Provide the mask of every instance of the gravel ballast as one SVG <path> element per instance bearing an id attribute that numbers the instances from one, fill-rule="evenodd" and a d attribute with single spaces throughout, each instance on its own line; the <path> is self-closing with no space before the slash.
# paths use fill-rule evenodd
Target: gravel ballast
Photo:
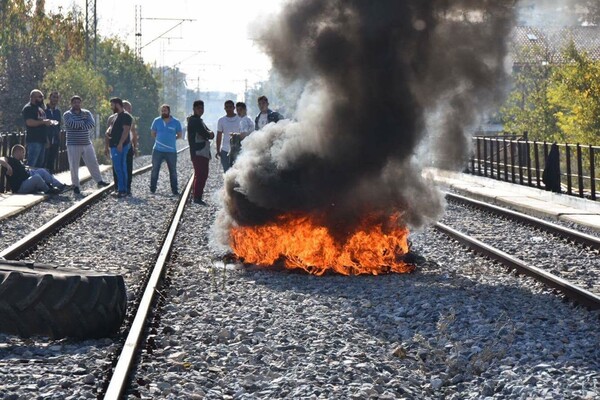
<path id="1" fill-rule="evenodd" d="M 357 398 L 397 399 L 444 398 L 452 399 L 597 398 L 600 388 L 599 314 L 563 301 L 561 297 L 528 278 L 505 273 L 504 268 L 467 251 L 432 228 L 410 235 L 414 250 L 427 259 L 413 274 L 347 277 L 332 275 L 317 277 L 286 270 L 218 263 L 208 241 L 218 205 L 216 194 L 223 182 L 218 163 L 213 159 L 205 198 L 210 206 L 189 204 L 175 242 L 168 287 L 160 293 L 165 300 L 150 348 L 144 351 L 134 375 L 130 398 L 137 394 L 145 399 Z M 132 300 L 136 295 L 143 270 L 151 264 L 168 217 L 177 200 L 169 195 L 168 174 L 163 166 L 157 195 L 148 194 L 148 174 L 134 181 L 134 198 L 122 200 L 110 199 L 90 209 L 84 217 L 33 255 L 37 261 L 63 260 L 69 265 L 114 271 L 125 275 Z M 0 335 L 0 399 L 76 399 L 97 398 L 109 357 L 119 346 L 117 338 L 86 341 L 30 339 Z M 451 207 L 445 221 L 455 218 L 473 226 L 497 223 Z M 186 153 L 179 157 L 180 190 L 192 172 Z M 498 241 L 510 237 L 515 244 L 514 224 L 496 228 Z"/>
<path id="2" fill-rule="evenodd" d="M 414 274 L 352 277 L 333 276 L 315 277 L 300 273 L 265 268 L 224 265 L 214 261 L 207 240 L 216 206 L 207 208 L 188 209 L 176 243 L 176 262 L 172 266 L 166 304 L 161 310 L 160 325 L 152 338 L 155 348 L 151 353 L 145 352 L 134 379 L 134 390 L 144 398 L 232 398 L 236 399 L 265 398 L 444 398 L 457 399 L 504 398 L 595 398 L 599 388 L 598 314 L 564 302 L 555 294 L 529 279 L 505 273 L 502 267 L 469 253 L 434 230 L 412 234 L 413 248 L 428 260 Z M 219 187 L 213 174 L 210 187 Z M 485 222 L 472 219 L 473 225 Z"/>

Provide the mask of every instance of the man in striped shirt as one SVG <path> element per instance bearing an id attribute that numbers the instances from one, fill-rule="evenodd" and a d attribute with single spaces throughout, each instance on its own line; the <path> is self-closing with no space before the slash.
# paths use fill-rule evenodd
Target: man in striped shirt
<path id="1" fill-rule="evenodd" d="M 71 99 L 71 109 L 65 112 L 63 116 L 64 124 L 66 132 L 66 141 L 69 165 L 74 193 L 80 194 L 80 185 L 78 172 L 80 163 L 82 157 L 92 177 L 97 183 L 98 187 L 103 187 L 108 185 L 102 178 L 93 145 L 90 139 L 90 130 L 95 127 L 95 122 L 91 113 L 87 110 L 81 108 L 81 97 L 74 95 Z"/>

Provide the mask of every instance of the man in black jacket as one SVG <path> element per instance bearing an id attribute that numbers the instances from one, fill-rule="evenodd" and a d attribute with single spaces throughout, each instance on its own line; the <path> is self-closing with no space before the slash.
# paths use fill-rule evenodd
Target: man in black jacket
<path id="1" fill-rule="evenodd" d="M 210 146 L 210 140 L 215 138 L 215 134 L 205 124 L 201 118 L 204 112 L 204 103 L 201 99 L 193 102 L 193 114 L 187 118 L 187 137 L 190 149 L 191 157 L 194 169 L 193 201 L 198 204 L 207 205 L 202 199 L 203 193 L 209 170 L 209 160 L 211 159 Z"/>

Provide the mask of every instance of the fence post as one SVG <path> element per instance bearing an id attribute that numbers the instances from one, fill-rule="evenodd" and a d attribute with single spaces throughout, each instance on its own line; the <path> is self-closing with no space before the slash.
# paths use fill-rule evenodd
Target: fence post
<path id="1" fill-rule="evenodd" d="M 496 174 L 497 174 L 496 178 L 499 180 L 501 180 L 501 169 L 500 150 L 500 142 L 498 138 L 496 136 L 495 140 L 496 144 Z"/>
<path id="2" fill-rule="evenodd" d="M 516 183 L 515 168 L 515 149 L 516 147 L 514 141 L 514 137 L 513 135 L 513 139 L 510 140 L 511 152 L 511 171 L 512 183 Z"/>
<path id="3" fill-rule="evenodd" d="M 595 148 L 591 145 L 589 146 L 590 168 L 590 180 L 591 194 L 591 198 L 592 200 L 596 200 L 596 196 L 595 175 Z"/>
<path id="4" fill-rule="evenodd" d="M 484 136 L 483 141 L 483 154 L 484 172 L 484 176 L 486 177 L 488 176 L 487 169 L 487 148 L 486 139 Z"/>
<path id="5" fill-rule="evenodd" d="M 577 161 L 578 175 L 579 197 L 584 197 L 584 182 L 583 175 L 582 156 L 582 152 L 580 144 L 578 142 L 577 147 Z"/>
<path id="6" fill-rule="evenodd" d="M 523 186 L 523 166 L 524 162 L 523 157 L 523 143 L 522 145 L 521 140 L 520 138 L 517 140 L 518 144 L 518 157 L 519 163 L 518 167 L 519 171 L 519 184 Z"/>
<path id="7" fill-rule="evenodd" d="M 471 159 L 470 157 L 471 169 L 471 174 L 475 175 L 475 151 L 471 151 L 470 153 Z"/>
<path id="8" fill-rule="evenodd" d="M 481 176 L 481 157 L 480 142 L 480 138 L 478 137 L 476 137 L 477 149 L 477 161 L 478 159 L 477 165 L 478 175 Z"/>
<path id="9" fill-rule="evenodd" d="M 527 139 L 526 142 L 526 160 L 527 172 L 528 182 L 528 186 L 532 186 L 532 179 L 531 166 L 530 147 L 530 143 Z"/>
<path id="10" fill-rule="evenodd" d="M 506 138 L 507 137 L 503 136 L 503 140 L 504 164 L 504 179 L 507 183 L 508 181 L 508 158 L 506 142 Z"/>
<path id="11" fill-rule="evenodd" d="M 571 169 L 571 165 L 570 148 L 568 143 L 565 143 L 566 166 L 567 180 L 567 193 L 572 196 L 572 182 Z"/>
<path id="12" fill-rule="evenodd" d="M 490 177 L 493 178 L 494 178 L 494 139 L 490 138 L 489 140 L 490 146 Z"/>
<path id="13" fill-rule="evenodd" d="M 535 166 L 536 176 L 536 186 L 541 189 L 540 174 L 540 168 L 539 153 L 538 144 L 535 140 L 533 143 L 534 147 Z"/>

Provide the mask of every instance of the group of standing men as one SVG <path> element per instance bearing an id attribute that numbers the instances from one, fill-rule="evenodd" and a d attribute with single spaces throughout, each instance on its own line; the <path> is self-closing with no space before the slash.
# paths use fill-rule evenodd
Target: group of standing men
<path id="1" fill-rule="evenodd" d="M 26 146 L 16 145 L 11 149 L 11 156 L 3 158 L 1 163 L 7 170 L 8 180 L 13 192 L 18 193 L 33 193 L 40 191 L 50 194 L 60 193 L 70 187 L 61 183 L 53 177 L 61 139 L 61 125 L 63 121 L 66 132 L 66 139 L 68 158 L 71 174 L 73 189 L 76 194 L 80 193 L 78 173 L 80 159 L 83 158 L 93 178 L 100 188 L 109 185 L 102 178 L 89 132 L 95 125 L 92 114 L 88 111 L 81 108 L 81 99 L 78 95 L 71 98 L 71 108 L 62 115 L 58 105 L 60 97 L 59 92 L 51 92 L 50 101 L 44 108 L 44 94 L 39 90 L 35 89 L 30 92 L 30 102 L 23 107 L 22 114 L 27 131 Z M 23 162 L 27 152 L 27 167 Z"/>
<path id="2" fill-rule="evenodd" d="M 79 167 L 82 158 L 92 177 L 100 188 L 108 185 L 102 178 L 94 147 L 89 134 L 96 124 L 91 112 L 83 108 L 81 96 L 73 96 L 70 100 L 70 109 L 62 114 L 58 106 L 60 96 L 59 92 L 52 92 L 48 103 L 44 108 L 44 94 L 36 89 L 30 92 L 30 102 L 24 106 L 22 113 L 26 125 L 27 164 L 31 169 L 26 169 L 23 163 L 25 147 L 18 145 L 13 149 L 18 157 L 1 160 L 0 165 L 17 167 L 18 172 L 10 183 L 13 190 L 21 184 L 15 179 L 25 180 L 39 174 L 34 180 L 37 186 L 23 185 L 19 193 L 26 193 L 22 190 L 37 190 L 44 187 L 42 179 L 53 192 L 65 190 L 65 186 L 51 176 L 54 171 L 62 134 L 66 132 L 66 146 L 73 190 L 75 194 L 80 194 Z M 109 100 L 113 113 L 108 120 L 108 128 L 105 134 L 105 152 L 112 160 L 114 181 L 117 188 L 115 196 L 120 198 L 130 195 L 134 155 L 137 151 L 139 137 L 132 114 L 132 104 L 116 97 Z M 284 117 L 268 108 L 268 99 L 263 95 L 257 100 L 260 111 L 253 122 L 247 115 L 246 103 L 228 100 L 224 103 L 225 115 L 218 120 L 216 140 L 216 158 L 220 160 L 224 173 L 234 164 L 243 140 L 255 130 L 259 130 L 269 123 L 278 121 Z M 150 191 L 155 194 L 161 163 L 165 161 L 169 169 L 171 192 L 179 196 L 176 165 L 177 157 L 176 140 L 182 138 L 182 126 L 179 120 L 171 116 L 169 104 L 162 104 L 161 115 L 152 121 L 151 134 L 155 141 L 152 156 L 152 169 L 150 181 Z M 195 203 L 204 204 L 203 197 L 211 157 L 210 142 L 216 136 L 202 120 L 204 102 L 197 99 L 193 104 L 193 114 L 187 118 L 187 136 L 195 174 L 193 195 Z M 8 172 L 9 178 L 13 175 L 12 167 Z"/>
<path id="3" fill-rule="evenodd" d="M 232 100 L 227 100 L 224 104 L 225 115 L 218 120 L 216 140 L 216 158 L 220 160 L 224 173 L 234 164 L 241 148 L 241 142 L 255 130 L 259 130 L 271 122 L 277 122 L 284 117 L 269 109 L 267 96 L 262 96 L 257 100 L 260 111 L 254 122 L 247 115 L 247 107 L 245 103 L 239 102 L 235 104 Z M 196 100 L 193 104 L 193 113 L 187 120 L 187 136 L 194 170 L 193 201 L 199 204 L 206 204 L 202 198 L 205 185 L 208 175 L 210 155 L 210 141 L 216 136 L 206 125 L 202 119 L 204 112 L 204 101 Z"/>

